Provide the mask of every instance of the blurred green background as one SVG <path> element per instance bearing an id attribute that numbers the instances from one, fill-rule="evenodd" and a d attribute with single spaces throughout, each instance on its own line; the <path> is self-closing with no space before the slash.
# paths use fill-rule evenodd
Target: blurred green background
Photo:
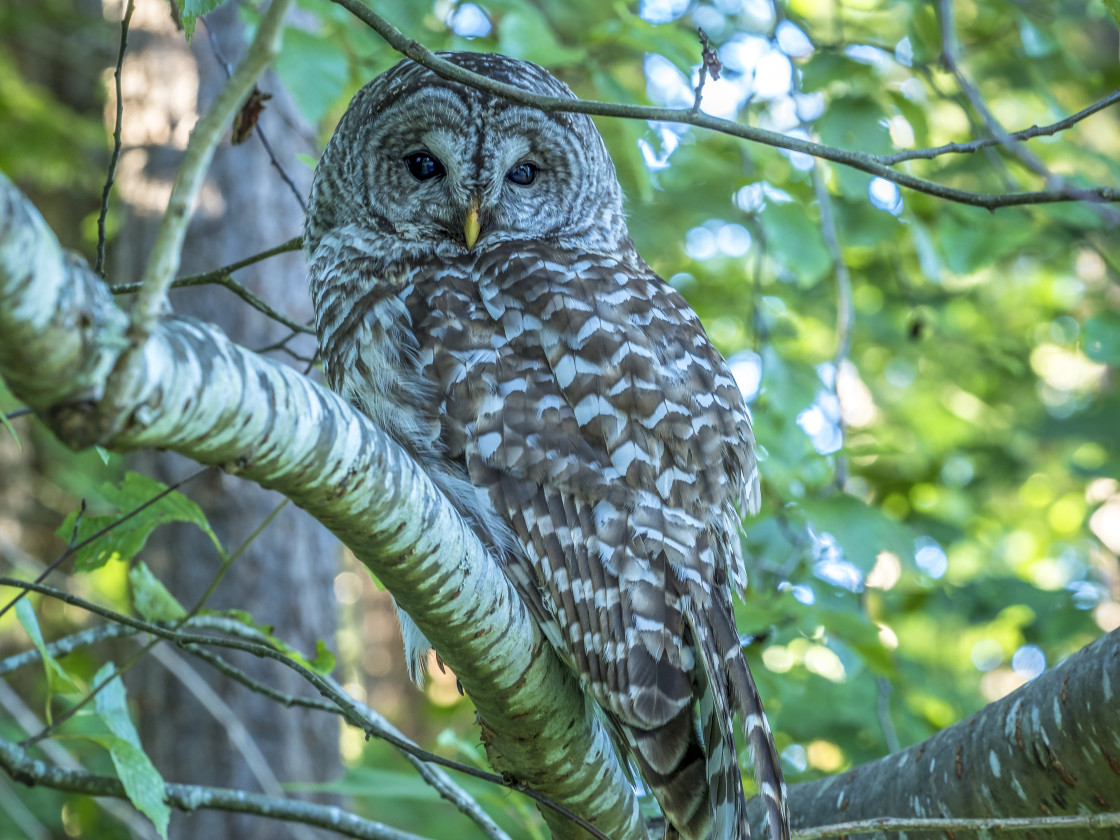
<path id="1" fill-rule="evenodd" d="M 1120 623 L 1120 402 L 1115 377 L 1120 358 L 1120 205 L 1044 204 L 988 212 L 898 188 L 855 170 L 684 126 L 597 118 L 626 191 L 632 235 L 646 260 L 689 299 L 750 399 L 762 460 L 763 512 L 745 524 L 751 588 L 737 611 L 742 631 L 761 637 L 747 649 L 791 783 L 831 775 L 921 740 L 1015 688 Z M 1120 87 L 1117 26 L 1105 2 L 955 2 L 951 22 L 922 0 L 643 1 L 373 2 L 372 7 L 430 48 L 503 52 L 544 64 L 585 99 L 689 107 L 699 58 L 698 25 L 719 49 L 723 78 L 705 84 L 705 111 L 852 150 L 876 153 L 965 141 L 1061 120 Z M 119 6 L 19 0 L 0 9 L 0 167 L 29 192 L 68 246 L 93 259 L 101 184 L 111 142 L 103 114 L 118 37 Z M 1120 112 L 1115 107 L 1025 146 L 901 163 L 898 170 L 966 190 L 996 192 L 1120 184 Z M 301 0 L 301 28 L 288 30 L 277 70 L 324 143 L 355 89 L 400 58 L 342 9 L 321 0 Z M 49 535 L 81 498 L 121 472 L 118 460 L 68 453 L 24 420 L 18 431 L 34 444 L 34 470 L 15 470 L 21 454 L 0 431 L 0 531 L 28 554 L 48 562 L 59 549 Z M 336 646 L 343 680 L 432 749 L 481 762 L 471 705 L 438 673 L 421 708 L 412 693 L 377 705 L 386 665 L 372 649 L 362 605 L 374 595 L 364 570 L 351 566 L 335 581 L 345 618 Z M 350 730 L 341 741 L 350 772 L 337 789 L 354 796 L 354 808 L 400 827 L 438 837 L 451 814 L 389 750 Z M 44 823 L 72 836 L 125 837 L 86 801 L 8 785 Z M 535 812 L 506 790 L 469 786 L 522 837 L 541 832 Z M 88 619 L 55 602 L 35 602 L 49 639 Z M 104 599 L 124 601 L 123 571 L 110 563 L 83 583 Z M 10 615 L 0 622 L 0 653 L 27 648 L 26 636 Z M 26 697 L 42 697 L 36 674 L 22 673 L 14 683 Z M 9 820 L 0 800 L 0 836 L 23 837 Z M 474 836 L 460 819 L 453 836 Z"/>

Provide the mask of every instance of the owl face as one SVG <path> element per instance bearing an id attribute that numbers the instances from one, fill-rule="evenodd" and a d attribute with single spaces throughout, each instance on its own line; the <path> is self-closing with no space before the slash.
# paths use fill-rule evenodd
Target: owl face
<path id="1" fill-rule="evenodd" d="M 504 242 L 548 240 L 589 250 L 613 250 L 627 237 L 615 171 L 597 130 L 587 116 L 562 113 L 546 114 L 443 79 L 411 61 L 397 64 L 357 94 L 321 161 L 317 181 L 331 196 L 312 195 L 312 209 L 322 217 L 308 219 L 309 240 L 332 227 L 358 224 L 413 250 L 446 254 L 487 248 Z M 572 98 L 569 89 L 538 66 L 494 54 L 442 53 L 450 61 L 500 81 L 546 95 Z M 337 147 L 339 137 L 346 138 L 346 147 Z"/>
<path id="2" fill-rule="evenodd" d="M 458 89 L 431 85 L 395 103 L 382 114 L 366 148 L 368 200 L 375 211 L 392 223 L 396 236 L 419 241 L 451 241 L 467 249 L 512 240 L 551 238 L 580 228 L 579 219 L 573 218 L 574 196 L 597 190 L 593 172 L 579 163 L 580 139 L 564 121 Z"/>

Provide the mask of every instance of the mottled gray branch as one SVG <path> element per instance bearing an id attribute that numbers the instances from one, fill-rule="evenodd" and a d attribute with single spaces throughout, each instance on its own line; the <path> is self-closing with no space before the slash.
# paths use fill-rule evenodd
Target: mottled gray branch
<path id="1" fill-rule="evenodd" d="M 917 745 L 833 777 L 791 787 L 790 804 L 794 830 L 891 817 L 908 820 L 962 818 L 1003 823 L 999 838 L 1030 838 L 1030 829 L 1006 821 L 1016 818 L 1104 815 L 1120 803 L 1120 632 L 1116 629 L 999 701 L 993 702 L 972 716 Z M 863 837 L 944 840 L 945 830 L 885 826 L 879 832 L 858 834 L 850 829 L 848 838 Z M 1115 828 L 1090 829 L 1087 821 L 1075 836 L 1079 838 L 1115 838 Z M 995 831 L 963 826 L 953 829 L 956 839 L 989 837 Z M 761 808 L 752 808 L 752 825 L 761 825 Z M 815 831 L 805 837 L 832 836 Z"/>
<path id="2" fill-rule="evenodd" d="M 1075 201 L 1098 202 L 1120 202 L 1120 187 L 1099 187 L 1084 189 L 1065 187 L 1053 190 L 1003 193 L 983 193 L 953 188 L 898 171 L 883 163 L 877 156 L 787 136 L 780 133 L 686 109 L 671 109 L 537 95 L 467 70 L 439 57 L 422 44 L 406 36 L 359 0 L 331 0 L 349 11 L 370 27 L 397 51 L 441 76 L 547 113 L 569 112 L 647 121 L 651 120 L 689 125 L 755 142 L 828 160 L 889 180 L 903 187 L 959 203 L 993 210 L 1003 207 Z"/>
<path id="3" fill-rule="evenodd" d="M 0 373 L 11 390 L 72 447 L 97 443 L 117 451 L 149 447 L 168 448 L 285 494 L 331 529 L 386 585 L 455 672 L 477 708 L 491 762 L 500 771 L 590 821 L 610 837 L 621 840 L 646 837 L 636 799 L 601 725 L 590 715 L 575 678 L 546 643 L 499 566 L 414 462 L 369 420 L 299 373 L 233 344 L 216 327 L 189 319 L 161 318 L 136 354 L 139 374 L 118 389 L 124 424 L 100 415 L 107 380 L 126 343 L 129 317 L 116 307 L 105 284 L 83 262 L 65 255 L 39 213 L 0 175 Z M 555 837 L 586 836 L 566 819 L 545 811 Z"/>

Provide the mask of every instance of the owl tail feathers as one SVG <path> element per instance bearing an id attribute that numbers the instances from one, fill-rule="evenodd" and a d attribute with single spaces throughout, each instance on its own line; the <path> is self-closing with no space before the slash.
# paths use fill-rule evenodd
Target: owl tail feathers
<path id="1" fill-rule="evenodd" d="M 398 616 L 404 648 L 407 666 L 410 678 L 418 686 L 423 687 L 424 677 L 426 671 L 428 655 L 432 648 L 431 644 L 408 614 L 397 605 Z"/>
<path id="2" fill-rule="evenodd" d="M 706 840 L 709 836 L 710 814 L 707 798 L 706 755 L 695 724 L 693 707 L 689 705 L 662 727 L 646 730 L 628 726 L 624 727 L 639 774 L 656 798 L 668 823 L 665 838 L 681 837 L 690 840 Z"/>
<path id="3" fill-rule="evenodd" d="M 715 822 L 712 840 L 728 837 L 750 838 L 750 834 L 732 728 L 733 714 L 737 711 L 742 717 L 745 735 L 752 755 L 755 777 L 765 811 L 768 840 L 789 840 L 791 836 L 786 787 L 779 758 L 756 685 L 742 653 L 729 604 L 724 610 L 715 605 L 714 623 L 705 617 L 691 623 L 707 679 L 700 696 L 700 715 L 708 752 L 709 795 Z"/>

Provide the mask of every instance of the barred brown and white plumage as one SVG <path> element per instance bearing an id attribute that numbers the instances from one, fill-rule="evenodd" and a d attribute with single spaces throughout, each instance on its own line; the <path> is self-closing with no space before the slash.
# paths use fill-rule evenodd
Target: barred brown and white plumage
<path id="1" fill-rule="evenodd" d="M 749 837 L 734 737 L 734 714 L 742 716 L 774 840 L 789 837 L 784 782 L 759 696 L 740 649 L 730 598 L 746 584 L 737 509 L 757 511 L 760 497 L 749 414 L 732 376 L 685 300 L 641 261 L 628 234 L 613 165 L 590 118 L 576 114 L 545 114 L 443 79 L 407 60 L 375 79 L 356 95 L 316 170 L 305 237 L 322 356 L 329 383 L 409 450 L 495 553 L 553 645 L 603 712 L 667 817 L 671 832 L 691 840 Z M 442 53 L 459 66 L 535 92 L 570 98 L 569 89 L 538 66 L 496 54 Z M 429 646 L 403 613 L 402 627 L 414 677 Z"/>

